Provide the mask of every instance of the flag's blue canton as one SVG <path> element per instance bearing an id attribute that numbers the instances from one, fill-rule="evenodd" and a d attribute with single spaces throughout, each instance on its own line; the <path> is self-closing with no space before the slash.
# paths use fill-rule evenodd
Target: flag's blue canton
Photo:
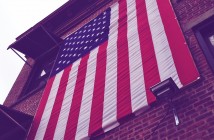
<path id="1" fill-rule="evenodd" d="M 60 47 L 59 53 L 58 55 L 51 75 L 55 75 L 66 67 L 68 66 L 81 57 L 88 53 L 93 49 L 97 47 L 107 40 L 108 38 L 110 22 L 110 9 L 109 9 L 104 12 L 78 30 L 77 31 L 66 38 L 63 43 Z"/>

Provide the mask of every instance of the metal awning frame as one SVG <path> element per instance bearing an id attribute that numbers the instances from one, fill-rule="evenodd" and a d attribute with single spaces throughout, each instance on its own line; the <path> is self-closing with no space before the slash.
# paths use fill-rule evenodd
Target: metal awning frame
<path id="1" fill-rule="evenodd" d="M 18 39 L 12 44 L 7 48 L 7 50 L 10 49 L 20 58 L 30 67 L 32 68 L 32 67 L 21 55 L 17 52 L 18 50 L 12 46 L 16 45 L 15 44 L 19 42 L 23 39 L 29 40 L 31 42 L 37 46 L 42 46 L 42 44 L 33 40 L 27 36 L 29 35 L 29 34 L 33 32 L 37 29 L 41 28 L 50 39 L 51 40 L 56 44 L 54 45 L 53 48 L 49 49 L 40 55 L 36 58 L 34 58 L 35 60 L 42 56 L 44 56 L 44 54 L 46 54 L 54 49 L 55 47 L 54 46 L 57 46 L 62 42 L 62 40 L 58 41 L 41 25 L 36 28 L 32 30 L 27 34 L 21 38 Z M 27 54 L 26 56 L 28 56 Z"/>

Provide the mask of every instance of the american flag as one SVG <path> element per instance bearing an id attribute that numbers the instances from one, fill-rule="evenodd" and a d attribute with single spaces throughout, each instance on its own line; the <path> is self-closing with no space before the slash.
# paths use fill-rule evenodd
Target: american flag
<path id="1" fill-rule="evenodd" d="M 191 56 L 171 6 L 169 0 L 120 0 L 110 6 L 107 10 L 66 38 L 60 50 L 52 71 L 51 77 L 48 81 L 29 133 L 27 139 L 35 139 L 39 140 L 44 139 L 72 139 L 90 139 L 90 137 L 98 133 L 104 133 L 114 128 L 119 125 L 122 119 L 131 114 L 135 114 L 147 108 L 155 99 L 149 89 L 152 86 L 170 77 L 174 80 L 178 87 L 181 88 L 189 84 L 198 79 L 199 75 Z"/>

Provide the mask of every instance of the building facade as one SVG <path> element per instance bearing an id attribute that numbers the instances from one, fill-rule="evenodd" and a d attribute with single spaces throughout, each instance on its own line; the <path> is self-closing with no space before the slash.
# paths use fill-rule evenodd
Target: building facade
<path id="1" fill-rule="evenodd" d="M 170 2 L 173 8 L 191 54 L 200 75 L 200 79 L 187 86 L 177 95 L 173 99 L 176 110 L 179 118 L 180 124 L 176 127 L 172 110 L 168 111 L 168 103 L 161 101 L 157 101 L 150 105 L 152 107 L 139 115 L 131 115 L 127 117 L 121 122 L 119 126 L 105 133 L 98 135 L 93 135 L 90 139 L 161 139 L 165 140 L 170 139 L 176 140 L 183 139 L 193 140 L 194 139 L 214 139 L 214 59 L 214 0 L 171 0 Z M 108 8 L 108 7 L 117 2 L 117 0 L 87 1 L 82 0 L 78 1 L 73 0 L 68 2 L 41 21 L 33 27 L 18 37 L 16 42 L 15 42 L 8 48 L 14 49 L 23 53 L 26 55 L 27 61 L 23 67 L 4 103 L 5 106 L 11 109 L 19 111 L 28 115 L 35 116 L 39 103 L 44 91 L 46 83 L 51 72 L 56 57 L 59 50 L 59 44 L 69 35 L 93 19 Z M 27 48 L 24 46 L 31 46 Z"/>

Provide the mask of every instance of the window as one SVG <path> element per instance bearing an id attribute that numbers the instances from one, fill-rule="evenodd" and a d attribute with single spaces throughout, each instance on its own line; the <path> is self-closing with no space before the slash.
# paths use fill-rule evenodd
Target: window
<path id="1" fill-rule="evenodd" d="M 47 81 L 49 77 L 53 66 L 55 61 L 56 55 L 58 51 L 58 49 L 57 48 L 52 51 L 51 51 L 39 59 L 36 60 L 36 62 L 33 67 L 26 83 L 22 92 L 21 96 L 19 98 L 23 97 L 24 96 L 38 92 L 40 90 L 45 87 Z"/>
<path id="2" fill-rule="evenodd" d="M 195 32 L 195 34 L 206 58 L 208 62 L 208 63 L 212 69 L 214 73 L 214 16 L 210 18 L 201 23 L 194 28 Z"/>

